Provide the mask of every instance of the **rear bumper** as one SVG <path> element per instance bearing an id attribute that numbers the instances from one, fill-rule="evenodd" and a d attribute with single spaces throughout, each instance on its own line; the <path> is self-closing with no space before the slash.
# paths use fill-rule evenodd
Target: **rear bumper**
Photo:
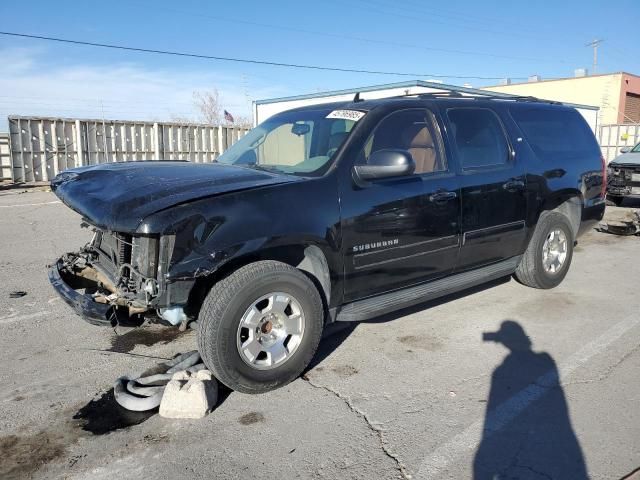
<path id="1" fill-rule="evenodd" d="M 62 265 L 62 260 L 58 259 L 55 264 L 50 267 L 48 274 L 49 280 L 54 289 L 65 302 L 74 309 L 74 311 L 86 321 L 91 324 L 101 326 L 115 326 L 116 322 L 116 318 L 114 308 L 108 304 L 103 304 L 95 302 L 92 296 L 80 293 L 73 288 L 74 284 L 73 277 L 69 278 L 69 275 L 64 273 L 61 269 Z"/>

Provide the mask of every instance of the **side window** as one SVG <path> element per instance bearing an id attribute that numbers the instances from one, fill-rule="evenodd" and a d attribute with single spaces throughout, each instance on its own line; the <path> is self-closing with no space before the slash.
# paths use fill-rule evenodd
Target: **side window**
<path id="1" fill-rule="evenodd" d="M 395 112 L 384 118 L 375 129 L 367 141 L 361 154 L 359 163 L 367 163 L 368 159 L 373 152 L 386 149 L 402 149 L 410 152 L 416 164 L 415 174 L 422 174 L 446 171 L 446 163 L 442 155 L 442 150 L 431 112 L 423 109 L 411 109 Z"/>
<path id="2" fill-rule="evenodd" d="M 448 117 L 462 170 L 497 167 L 507 164 L 510 158 L 508 145 L 500 122 L 496 114 L 489 109 L 465 108 L 457 108 L 446 111 Z"/>
<path id="3" fill-rule="evenodd" d="M 600 150 L 590 128 L 580 113 L 573 109 L 544 106 L 542 107 L 522 108 L 511 108 L 511 115 L 522 131 L 528 143 L 537 155 L 550 160 L 561 161 L 592 156 L 600 156 Z"/>

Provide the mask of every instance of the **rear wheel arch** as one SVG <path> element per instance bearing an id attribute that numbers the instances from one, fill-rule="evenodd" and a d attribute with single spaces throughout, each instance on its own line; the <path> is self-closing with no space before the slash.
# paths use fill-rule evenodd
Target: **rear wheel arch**
<path id="1" fill-rule="evenodd" d="M 542 218 L 552 212 L 560 213 L 566 217 L 571 227 L 574 241 L 577 237 L 582 217 L 583 204 L 584 204 L 582 196 L 578 190 L 570 192 L 565 192 L 564 194 L 555 196 L 547 200 L 538 217 L 537 222 L 539 224 Z"/>

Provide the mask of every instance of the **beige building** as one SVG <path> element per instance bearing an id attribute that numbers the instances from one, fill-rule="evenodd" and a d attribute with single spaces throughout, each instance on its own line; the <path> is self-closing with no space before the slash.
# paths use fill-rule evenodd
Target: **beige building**
<path id="1" fill-rule="evenodd" d="M 534 96 L 539 98 L 600 107 L 598 125 L 630 123 L 640 123 L 640 76 L 619 72 L 619 73 L 582 76 L 551 80 L 539 80 L 537 76 L 530 77 L 530 82 L 483 87 L 483 89 L 504 93 L 528 96 Z"/>

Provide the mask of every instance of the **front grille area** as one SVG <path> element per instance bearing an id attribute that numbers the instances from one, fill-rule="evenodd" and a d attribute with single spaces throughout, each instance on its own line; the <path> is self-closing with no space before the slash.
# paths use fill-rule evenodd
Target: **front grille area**
<path id="1" fill-rule="evenodd" d="M 623 175 L 611 175 L 608 180 L 608 184 L 611 186 L 619 187 L 623 187 L 626 185 L 626 181 Z"/>
<path id="2" fill-rule="evenodd" d="M 640 185 L 640 167 L 614 167 L 609 178 L 609 183 L 618 186 L 631 185 L 636 186 Z"/>
<path id="3" fill-rule="evenodd" d="M 115 282 L 117 276 L 119 267 L 124 264 L 131 262 L 132 240 L 132 236 L 113 232 L 99 232 L 95 245 L 98 256 L 98 262 L 103 271 Z"/>

